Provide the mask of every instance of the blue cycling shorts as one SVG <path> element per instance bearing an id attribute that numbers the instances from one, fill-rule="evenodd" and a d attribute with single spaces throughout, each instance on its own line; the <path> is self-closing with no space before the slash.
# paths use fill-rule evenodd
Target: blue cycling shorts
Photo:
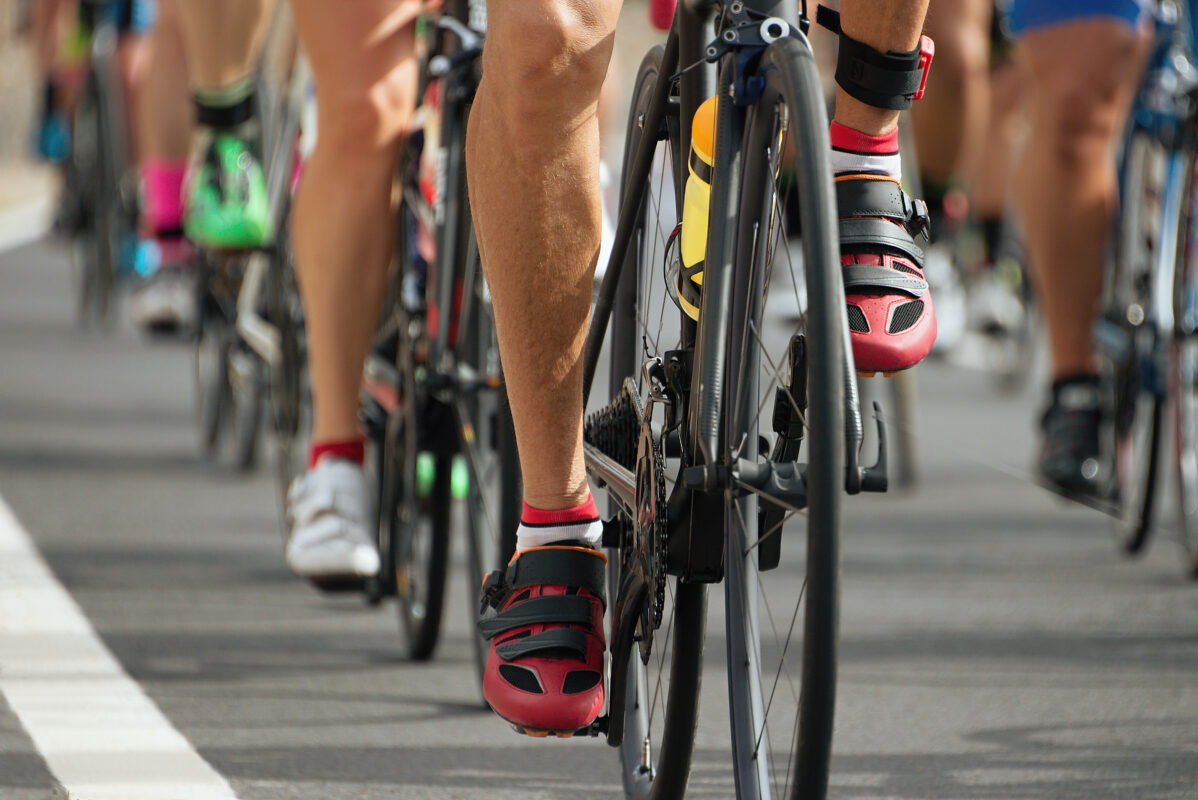
<path id="1" fill-rule="evenodd" d="M 104 14 L 105 18 L 115 20 L 119 32 L 140 35 L 148 34 L 156 18 L 156 5 L 155 0 L 85 0 L 98 13 Z"/>
<path id="2" fill-rule="evenodd" d="M 1149 0 L 1010 0 L 1009 7 L 1010 30 L 1017 36 L 1035 29 L 1101 17 L 1111 18 L 1124 21 L 1132 28 L 1138 25 L 1149 4 Z"/>

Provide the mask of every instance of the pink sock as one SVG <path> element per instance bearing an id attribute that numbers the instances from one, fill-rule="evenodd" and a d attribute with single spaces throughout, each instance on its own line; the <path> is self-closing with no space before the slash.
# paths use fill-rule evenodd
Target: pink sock
<path id="1" fill-rule="evenodd" d="M 143 187 L 143 202 L 142 227 L 150 235 L 180 231 L 182 227 L 183 217 L 182 191 L 186 162 L 160 159 L 148 159 L 140 168 Z"/>

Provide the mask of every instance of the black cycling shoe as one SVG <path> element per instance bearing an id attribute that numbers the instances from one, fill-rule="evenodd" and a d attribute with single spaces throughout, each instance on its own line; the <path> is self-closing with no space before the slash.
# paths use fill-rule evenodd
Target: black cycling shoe
<path id="1" fill-rule="evenodd" d="M 1052 400 L 1041 421 L 1043 440 L 1039 463 L 1040 472 L 1052 487 L 1065 494 L 1095 496 L 1099 493 L 1100 470 L 1100 427 L 1102 415 L 1098 378 L 1094 376 L 1079 376 L 1053 382 Z"/>

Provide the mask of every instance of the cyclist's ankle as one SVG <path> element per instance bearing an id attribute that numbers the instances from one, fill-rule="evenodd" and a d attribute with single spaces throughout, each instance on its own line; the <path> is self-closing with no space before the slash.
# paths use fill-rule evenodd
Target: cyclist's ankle
<path id="1" fill-rule="evenodd" d="M 852 174 L 879 174 L 898 181 L 901 177 L 901 161 L 898 144 L 897 128 L 883 135 L 871 135 L 833 121 L 829 133 L 832 150 L 830 158 L 833 170 L 837 175 Z"/>
<path id="2" fill-rule="evenodd" d="M 309 469 L 313 468 L 324 458 L 335 458 L 362 465 L 365 459 L 365 442 L 363 438 L 358 437 L 350 439 L 314 441 L 310 444 L 308 463 Z"/>
<path id="3" fill-rule="evenodd" d="M 585 501 L 569 507 L 550 510 L 536 508 L 525 501 L 517 534 L 517 551 L 563 542 L 574 542 L 597 549 L 602 543 L 602 525 L 593 497 L 588 493 Z"/>
<path id="4" fill-rule="evenodd" d="M 250 142 L 255 138 L 258 130 L 257 113 L 257 93 L 251 76 L 217 86 L 197 87 L 193 93 L 197 127 L 214 135 L 227 134 Z"/>

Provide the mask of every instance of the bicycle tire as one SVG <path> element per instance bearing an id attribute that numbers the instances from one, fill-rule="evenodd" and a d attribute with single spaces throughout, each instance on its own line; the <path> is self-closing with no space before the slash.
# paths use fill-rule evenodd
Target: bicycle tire
<path id="1" fill-rule="evenodd" d="M 214 316 L 211 309 L 202 308 L 199 329 L 194 349 L 195 401 L 197 429 L 201 453 L 207 459 L 215 459 L 219 450 L 230 398 L 228 371 L 228 347 L 224 333 L 224 324 Z"/>
<path id="2" fill-rule="evenodd" d="M 770 428 L 759 401 L 778 377 L 765 343 L 770 283 L 779 284 L 779 256 L 791 264 L 796 303 L 803 303 L 785 235 L 782 191 L 777 186 L 781 155 L 793 150 L 802 233 L 802 279 L 807 290 L 798 330 L 805 335 L 806 407 L 802 412 L 807 470 L 806 551 L 789 630 L 782 637 L 771 605 L 790 602 L 795 588 L 788 564 L 778 571 L 783 577 L 769 580 L 758 568 L 757 544 L 780 532 L 759 530 L 758 494 L 726 492 L 726 619 L 733 760 L 738 798 L 794 797 L 816 800 L 826 797 L 835 705 L 840 517 L 845 471 L 847 375 L 851 375 L 846 311 L 840 269 L 837 215 L 828 160 L 828 126 L 820 80 L 810 48 L 797 38 L 784 38 L 765 48 L 757 73 L 763 84 L 746 129 L 733 310 L 727 368 L 725 458 L 757 460 L 760 436 Z M 801 608 L 801 675 L 798 685 L 791 679 L 786 660 Z M 795 704 L 775 700 L 784 672 L 790 680 Z M 775 640 L 766 640 L 760 612 L 764 607 Z M 781 747 L 771 748 L 771 732 L 783 734 Z M 762 662 L 779 651 L 777 669 Z M 799 410 L 789 390 L 782 395 Z"/>
<path id="3" fill-rule="evenodd" d="M 76 250 L 77 254 L 75 308 L 77 325 L 84 329 L 93 323 L 102 322 L 107 313 L 106 306 L 112 271 L 111 252 L 106 243 L 107 225 L 105 220 L 111 200 L 105 196 L 106 181 L 104 175 L 107 144 L 105 140 L 102 104 L 94 75 L 88 74 L 74 111 L 72 146 L 72 157 L 79 195 L 78 204 L 81 214 L 81 223 L 77 233 Z"/>
<path id="4" fill-rule="evenodd" d="M 274 438 L 276 491 L 280 510 L 281 529 L 285 542 L 288 535 L 286 520 L 286 499 L 291 483 L 304 471 L 306 463 L 304 445 L 311 427 L 311 405 L 308 384 L 303 307 L 296 282 L 290 242 L 290 213 L 284 213 L 277 240 L 277 247 L 269 267 L 265 305 L 266 319 L 279 333 L 279 362 L 270 368 L 268 379 L 268 402 Z"/>
<path id="5" fill-rule="evenodd" d="M 1169 387 L 1172 403 L 1175 442 L 1174 453 L 1178 494 L 1177 501 L 1178 535 L 1180 554 L 1186 575 L 1192 579 L 1198 579 L 1198 229 L 1198 199 L 1195 195 L 1198 177 L 1198 153 L 1192 152 L 1188 156 L 1188 173 L 1180 220 L 1176 270 L 1173 295 L 1175 332 L 1170 348 Z"/>
<path id="6" fill-rule="evenodd" d="M 388 418 L 381 461 L 379 526 L 383 568 L 390 572 L 382 583 L 395 591 L 399 626 L 407 658 L 418 662 L 432 657 L 439 637 L 448 564 L 451 494 L 452 448 L 446 447 L 441 426 L 430 424 L 428 405 L 421 397 L 412 350 L 406 335 L 406 325 L 401 324 L 396 360 L 398 407 Z M 419 486 L 417 461 L 430 451 L 434 460 L 434 477 L 430 487 Z"/>
<path id="7" fill-rule="evenodd" d="M 469 483 L 467 490 L 467 555 L 469 571 L 466 583 L 468 616 L 472 631 L 479 604 L 478 589 L 483 576 L 506 565 L 514 553 L 522 506 L 522 491 L 520 467 L 511 412 L 505 388 L 501 386 L 459 404 L 457 424 L 459 436 L 459 452 L 463 455 Z M 467 337 L 477 343 L 463 353 L 463 363 L 478 374 L 485 374 L 487 353 L 498 353 L 493 323 L 481 321 Z M 476 673 L 481 688 L 490 643 L 476 634 L 471 637 Z"/>
<path id="8" fill-rule="evenodd" d="M 706 609 L 706 585 L 676 580 L 668 584 L 661 626 L 651 635 L 654 639 L 647 663 L 635 650 L 629 661 L 623 735 L 619 751 L 625 793 L 636 800 L 681 798 L 687 789 L 698 717 Z M 672 78 L 662 73 L 663 47 L 651 48 L 642 61 L 633 85 L 622 172 L 621 204 L 635 203 L 639 210 L 633 240 L 621 272 L 613 309 L 609 343 L 611 396 L 616 397 L 627 377 L 643 392 L 642 361 L 672 347 L 682 329 L 682 314 L 675 310 L 662 278 L 662 264 L 669 266 L 670 235 L 680 216 L 680 149 L 678 125 L 672 125 L 661 139 L 643 195 L 637 198 L 627 196 L 632 162 L 645 131 L 641 123 L 658 81 Z M 619 552 L 608 554 L 609 602 L 615 603 L 623 563 Z M 658 346 L 656 353 L 643 350 L 651 337 Z M 651 336 L 652 326 L 660 326 L 656 337 Z M 676 279 L 667 271 L 666 282 Z"/>
<path id="9" fill-rule="evenodd" d="M 1168 155 L 1149 133 L 1137 130 L 1130 138 L 1124 153 L 1123 196 L 1104 284 L 1104 326 L 1120 333 L 1123 353 L 1103 360 L 1104 396 L 1105 408 L 1102 439 L 1109 463 L 1109 494 L 1116 500 L 1118 512 L 1113 529 L 1122 552 L 1131 555 L 1142 552 L 1152 528 L 1160 450 L 1164 395 L 1147 384 L 1154 378 L 1145 365 L 1154 363 L 1160 334 L 1153 318 L 1153 270 L 1162 238 L 1161 227 L 1145 217 L 1155 213 L 1157 223 L 1168 222 L 1159 217 Z"/>

